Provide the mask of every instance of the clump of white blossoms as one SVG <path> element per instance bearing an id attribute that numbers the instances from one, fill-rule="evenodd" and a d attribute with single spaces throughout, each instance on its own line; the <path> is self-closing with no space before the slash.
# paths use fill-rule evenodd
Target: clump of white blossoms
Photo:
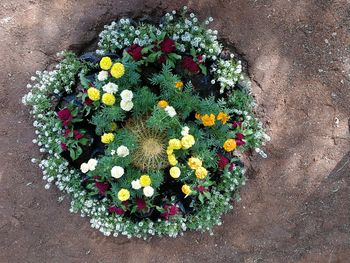
<path id="1" fill-rule="evenodd" d="M 154 188 L 150 186 L 147 186 L 143 188 L 143 192 L 146 197 L 152 197 L 154 193 Z"/>
<path id="2" fill-rule="evenodd" d="M 83 173 L 87 173 L 89 171 L 94 171 L 97 165 L 98 161 L 95 159 L 91 159 L 86 163 L 82 163 L 80 167 L 80 169 Z"/>
<path id="3" fill-rule="evenodd" d="M 99 81 L 105 81 L 108 77 L 108 71 L 107 71 L 101 70 L 103 71 L 100 71 L 97 77 Z"/>
<path id="4" fill-rule="evenodd" d="M 117 155 L 120 157 L 124 157 L 128 156 L 130 152 L 129 151 L 129 150 L 126 146 L 122 145 L 118 147 L 117 150 Z"/>
<path id="5" fill-rule="evenodd" d="M 103 91 L 107 93 L 114 94 L 118 92 L 118 85 L 115 84 L 111 82 L 107 83 L 109 84 L 106 84 L 102 87 Z"/>
<path id="6" fill-rule="evenodd" d="M 177 114 L 174 108 L 175 107 L 170 106 L 166 106 L 168 107 L 164 107 L 166 108 L 164 109 L 170 117 L 173 117 Z"/>
<path id="7" fill-rule="evenodd" d="M 111 176 L 114 178 L 118 179 L 124 175 L 124 168 L 120 166 L 114 166 L 111 170 Z"/>
<path id="8" fill-rule="evenodd" d="M 120 93 L 121 99 L 122 99 L 120 103 L 120 107 L 125 111 L 130 111 L 133 107 L 134 106 L 132 101 L 133 97 L 133 92 L 129 90 L 124 90 Z"/>

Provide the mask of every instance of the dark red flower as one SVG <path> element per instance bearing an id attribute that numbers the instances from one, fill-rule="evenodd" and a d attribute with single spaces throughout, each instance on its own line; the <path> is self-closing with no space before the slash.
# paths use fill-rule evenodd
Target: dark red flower
<path id="1" fill-rule="evenodd" d="M 65 108 L 63 109 L 58 112 L 57 113 L 58 117 L 62 122 L 63 126 L 68 126 L 71 121 L 73 117 L 70 110 L 67 108 Z"/>
<path id="2" fill-rule="evenodd" d="M 178 209 L 175 204 L 169 205 L 165 204 L 167 205 L 163 205 L 165 206 L 163 207 L 165 211 L 162 214 L 161 212 L 161 216 L 165 218 L 167 220 L 168 220 L 170 216 L 176 215 L 178 213 Z"/>
<path id="3" fill-rule="evenodd" d="M 138 61 L 143 58 L 141 57 L 143 56 L 141 50 L 142 52 L 142 47 L 137 44 L 134 44 L 132 45 L 126 49 L 127 53 L 128 53 L 132 56 L 135 61 Z"/>
<path id="4" fill-rule="evenodd" d="M 112 214 L 113 213 L 115 213 L 119 215 L 123 215 L 125 211 L 121 208 L 115 206 L 111 206 L 108 208 L 108 212 Z"/>
<path id="5" fill-rule="evenodd" d="M 107 194 L 105 193 L 110 187 L 110 185 L 108 183 L 96 182 L 95 181 L 95 186 L 98 188 L 99 192 L 99 194 L 104 196 Z"/>
<path id="6" fill-rule="evenodd" d="M 242 124 L 242 122 L 236 121 L 234 121 L 232 126 L 234 127 L 232 128 L 236 128 L 241 126 Z"/>
<path id="7" fill-rule="evenodd" d="M 219 158 L 219 160 L 218 165 L 221 170 L 223 170 L 229 162 L 229 159 L 224 156 L 221 154 L 217 154 Z M 232 171 L 233 167 L 234 167 L 234 163 L 232 163 L 229 168 L 229 169 L 227 170 Z"/>
<path id="8" fill-rule="evenodd" d="M 201 185 L 197 187 L 198 191 L 202 193 L 206 190 L 204 186 Z"/>
<path id="9" fill-rule="evenodd" d="M 93 102 L 90 98 L 86 97 L 85 100 L 85 104 L 87 105 L 91 105 Z"/>
<path id="10" fill-rule="evenodd" d="M 243 141 L 244 137 L 244 135 L 240 133 L 237 133 L 236 136 L 236 138 L 235 138 L 237 146 L 240 146 L 245 144 L 247 142 Z"/>
<path id="11" fill-rule="evenodd" d="M 84 135 L 79 132 L 80 131 L 74 130 L 73 133 L 74 139 L 78 140 L 82 138 L 83 136 Z"/>
<path id="12" fill-rule="evenodd" d="M 176 48 L 175 41 L 168 37 L 167 37 L 159 44 L 160 46 L 161 51 L 165 53 L 170 53 L 174 51 L 175 51 Z"/>
<path id="13" fill-rule="evenodd" d="M 158 63 L 162 63 L 161 64 L 166 62 L 167 58 L 165 55 L 161 55 L 158 59 Z"/>
<path id="14" fill-rule="evenodd" d="M 189 72 L 194 73 L 199 73 L 200 69 L 198 65 L 193 59 L 192 57 L 186 56 L 185 56 L 182 61 L 182 63 L 185 69 L 187 69 Z"/>
<path id="15" fill-rule="evenodd" d="M 64 151 L 68 150 L 67 149 L 67 145 L 65 143 L 61 142 L 60 145 L 61 149 Z"/>
<path id="16" fill-rule="evenodd" d="M 197 56 L 197 58 L 198 62 L 202 63 L 203 61 L 203 54 L 202 56 L 201 54 Z"/>
<path id="17" fill-rule="evenodd" d="M 146 203 L 143 199 L 139 198 L 137 198 L 136 201 L 137 206 L 138 210 L 142 210 L 146 208 L 147 208 L 147 204 Z"/>
<path id="18" fill-rule="evenodd" d="M 67 137 L 71 131 L 71 129 L 66 129 L 64 132 L 64 137 Z"/>

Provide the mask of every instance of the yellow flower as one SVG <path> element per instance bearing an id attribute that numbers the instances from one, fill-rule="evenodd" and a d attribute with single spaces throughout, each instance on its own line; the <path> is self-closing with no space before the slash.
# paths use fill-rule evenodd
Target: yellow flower
<path id="1" fill-rule="evenodd" d="M 93 87 L 92 87 L 87 90 L 87 94 L 90 100 L 91 99 L 92 101 L 96 101 L 100 99 L 100 91 L 97 89 Z"/>
<path id="2" fill-rule="evenodd" d="M 215 123 L 215 115 L 213 114 L 207 115 L 209 114 L 206 114 L 202 116 L 201 119 L 204 126 L 213 126 Z"/>
<path id="3" fill-rule="evenodd" d="M 217 120 L 221 120 L 223 124 L 226 124 L 227 122 L 230 118 L 226 113 L 222 112 L 220 112 L 217 117 Z"/>
<path id="4" fill-rule="evenodd" d="M 104 93 L 102 96 L 102 101 L 105 105 L 110 106 L 114 105 L 114 104 L 116 100 L 114 95 L 109 93 Z"/>
<path id="5" fill-rule="evenodd" d="M 192 147 L 195 143 L 195 140 L 193 136 L 189 134 L 184 136 L 183 136 L 181 140 L 181 142 L 183 149 L 188 149 Z"/>
<path id="6" fill-rule="evenodd" d="M 112 65 L 112 61 L 110 57 L 103 57 L 100 61 L 100 68 L 104 70 L 108 70 L 110 69 Z"/>
<path id="7" fill-rule="evenodd" d="M 179 178 L 180 174 L 181 174 L 181 170 L 177 167 L 176 166 L 169 169 L 171 170 L 169 172 L 172 178 L 176 179 Z"/>
<path id="8" fill-rule="evenodd" d="M 140 183 L 142 187 L 150 186 L 151 184 L 151 179 L 149 175 L 142 175 L 139 180 L 140 180 Z"/>
<path id="9" fill-rule="evenodd" d="M 127 201 L 130 197 L 130 192 L 126 189 L 123 188 L 119 190 L 118 195 L 118 199 L 121 201 Z"/>
<path id="10" fill-rule="evenodd" d="M 198 121 L 199 120 L 201 119 L 201 114 L 199 113 L 195 113 L 195 117 Z"/>
<path id="11" fill-rule="evenodd" d="M 177 150 L 181 149 L 182 147 L 181 141 L 178 139 L 170 139 L 169 142 L 169 148 Z"/>
<path id="12" fill-rule="evenodd" d="M 101 142 L 107 144 L 114 141 L 114 134 L 112 133 L 104 133 L 101 137 Z"/>
<path id="13" fill-rule="evenodd" d="M 194 157 L 190 157 L 192 158 L 189 158 L 188 163 L 189 167 L 193 170 L 195 170 L 202 166 L 202 161 L 199 159 Z"/>
<path id="14" fill-rule="evenodd" d="M 191 189 L 190 186 L 189 186 L 185 184 L 184 184 L 181 189 L 182 191 L 186 196 L 186 197 L 191 193 Z"/>
<path id="15" fill-rule="evenodd" d="M 170 155 L 173 154 L 173 148 L 167 147 L 166 153 L 168 154 L 166 155 Z"/>
<path id="16" fill-rule="evenodd" d="M 227 139 L 224 144 L 223 147 L 227 152 L 229 152 L 233 151 L 236 147 L 236 143 L 235 139 Z"/>
<path id="17" fill-rule="evenodd" d="M 178 161 L 176 160 L 176 156 L 173 154 L 169 155 L 168 154 L 168 159 L 169 163 L 173 166 L 177 165 Z"/>
<path id="18" fill-rule="evenodd" d="M 113 65 L 110 72 L 113 77 L 118 79 L 119 78 L 123 76 L 125 72 L 125 68 L 124 65 L 118 62 L 118 63 L 113 64 Z"/>
<path id="19" fill-rule="evenodd" d="M 159 107 L 164 109 L 165 108 L 168 106 L 168 102 L 165 100 L 160 100 L 158 103 L 158 105 Z"/>
<path id="20" fill-rule="evenodd" d="M 199 179 L 203 179 L 207 176 L 208 172 L 204 167 L 198 167 L 195 172 L 196 177 Z"/>
<path id="21" fill-rule="evenodd" d="M 184 85 L 182 81 L 177 81 L 175 84 L 176 88 L 181 89 L 183 86 Z"/>
<path id="22" fill-rule="evenodd" d="M 110 124 L 110 131 L 115 131 L 117 128 L 117 123 L 113 122 Z"/>

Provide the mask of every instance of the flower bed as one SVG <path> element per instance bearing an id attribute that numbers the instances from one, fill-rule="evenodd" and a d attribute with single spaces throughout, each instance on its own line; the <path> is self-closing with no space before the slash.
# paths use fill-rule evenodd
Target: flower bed
<path id="1" fill-rule="evenodd" d="M 38 144 L 43 155 L 42 160 L 34 160 L 42 168 L 47 189 L 54 183 L 60 190 L 71 195 L 71 211 L 90 217 L 91 226 L 98 229 L 106 235 L 122 235 L 146 238 L 152 235 L 168 235 L 174 237 L 186 230 L 211 230 L 214 225 L 221 224 L 221 215 L 232 208 L 231 199 L 234 195 L 239 198 L 237 190 L 245 181 L 243 164 L 239 160 L 238 153 L 252 148 L 265 155 L 259 147 L 267 137 L 263 132 L 261 123 L 254 117 L 253 110 L 254 103 L 243 75 L 241 62 L 227 49 L 223 48 L 217 39 L 217 32 L 206 28 L 213 18 L 201 23 L 196 16 L 184 9 L 178 13 L 174 11 L 165 15 L 159 25 L 122 19 L 109 25 L 101 32 L 96 53 L 86 53 L 79 57 L 70 52 L 61 52 L 62 60 L 53 71 L 38 72 L 32 79 L 35 83 L 28 85 L 29 93 L 24 96 L 23 102 L 31 106 L 37 137 L 33 142 Z"/>

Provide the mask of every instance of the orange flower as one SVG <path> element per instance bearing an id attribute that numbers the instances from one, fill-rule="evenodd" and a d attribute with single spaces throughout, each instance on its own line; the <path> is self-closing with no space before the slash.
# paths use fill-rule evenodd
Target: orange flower
<path id="1" fill-rule="evenodd" d="M 201 119 L 201 114 L 200 113 L 196 113 L 195 116 L 196 119 L 199 120 Z"/>
<path id="2" fill-rule="evenodd" d="M 209 114 L 206 114 L 202 116 L 201 119 L 204 126 L 213 126 L 215 123 L 215 115 L 213 114 L 207 115 Z"/>
<path id="3" fill-rule="evenodd" d="M 236 147 L 237 146 L 236 143 L 235 139 L 227 139 L 224 144 L 223 147 L 227 152 L 229 152 L 233 151 Z"/>
<path id="4" fill-rule="evenodd" d="M 165 108 L 168 106 L 168 102 L 164 100 L 160 100 L 158 103 L 158 106 L 164 109 Z"/>
<path id="5" fill-rule="evenodd" d="M 177 81 L 175 84 L 176 88 L 181 89 L 183 86 L 184 85 L 182 81 Z"/>
<path id="6" fill-rule="evenodd" d="M 230 118 L 226 113 L 222 112 L 220 112 L 217 117 L 217 120 L 221 120 L 223 124 L 226 124 L 227 122 Z"/>

